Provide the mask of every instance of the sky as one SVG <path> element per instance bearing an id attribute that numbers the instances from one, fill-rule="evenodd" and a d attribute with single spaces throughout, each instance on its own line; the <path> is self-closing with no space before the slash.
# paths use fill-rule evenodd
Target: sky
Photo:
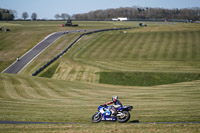
<path id="1" fill-rule="evenodd" d="M 130 7 L 134 6 L 145 7 L 151 7 L 170 8 L 168 9 L 177 8 L 183 8 L 200 7 L 200 0 L 0 0 L 0 8 L 2 8 L 16 10 L 18 15 L 17 14 L 18 18 L 21 18 L 23 12 L 27 12 L 28 13 L 30 17 L 33 12 L 37 13 L 38 18 L 41 19 L 55 19 L 55 14 L 67 13 L 71 15 L 79 13 L 87 13 L 87 12 L 96 10 L 101 9 L 115 8 L 124 7 Z"/>

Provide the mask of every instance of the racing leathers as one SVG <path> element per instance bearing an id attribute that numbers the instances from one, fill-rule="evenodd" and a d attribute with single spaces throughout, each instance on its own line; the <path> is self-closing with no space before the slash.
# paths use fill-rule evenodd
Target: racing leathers
<path id="1" fill-rule="evenodd" d="M 114 100 L 103 105 L 107 105 L 114 104 L 114 105 L 110 107 L 110 111 L 113 113 L 110 115 L 115 116 L 117 115 L 117 110 L 116 109 L 123 106 L 121 102 L 117 99 L 114 99 Z"/>

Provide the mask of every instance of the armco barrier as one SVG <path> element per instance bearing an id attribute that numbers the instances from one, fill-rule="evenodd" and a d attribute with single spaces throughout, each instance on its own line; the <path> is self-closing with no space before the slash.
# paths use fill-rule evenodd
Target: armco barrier
<path id="1" fill-rule="evenodd" d="M 132 29 L 137 27 L 128 27 L 126 28 L 120 28 L 106 29 L 98 30 L 85 33 L 81 34 L 77 39 L 68 46 L 65 50 L 55 57 L 48 62 L 33 73 L 32 76 L 37 76 L 37 74 L 38 74 L 51 64 L 59 58 L 69 50 L 75 43 L 85 35 L 87 35 L 95 33 L 109 31 L 121 30 Z"/>

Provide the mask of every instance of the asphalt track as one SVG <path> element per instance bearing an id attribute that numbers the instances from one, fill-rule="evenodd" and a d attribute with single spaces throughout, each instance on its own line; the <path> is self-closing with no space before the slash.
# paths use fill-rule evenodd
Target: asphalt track
<path id="1" fill-rule="evenodd" d="M 21 57 L 19 59 L 21 60 L 17 61 L 17 60 L 14 62 L 7 68 L 3 71 L 1 72 L 4 73 L 8 73 L 17 74 L 26 66 L 35 58 L 49 46 L 58 39 L 62 36 L 66 34 L 80 32 L 86 32 L 86 30 L 74 30 L 72 31 L 63 31 L 55 32 L 51 34 L 44 38 L 45 39 L 41 41 L 41 42 L 36 45 Z"/>
<path id="2" fill-rule="evenodd" d="M 39 122 L 23 121 L 0 121 L 0 124 L 89 124 L 92 122 Z M 140 122 L 136 120 L 137 121 L 133 120 L 135 121 L 130 121 L 127 123 L 132 124 L 200 124 L 200 122 Z"/>

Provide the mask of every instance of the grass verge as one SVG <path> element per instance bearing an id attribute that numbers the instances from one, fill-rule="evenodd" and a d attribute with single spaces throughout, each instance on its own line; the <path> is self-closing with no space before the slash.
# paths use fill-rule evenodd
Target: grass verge
<path id="1" fill-rule="evenodd" d="M 59 65 L 59 63 L 56 63 L 52 65 L 48 68 L 47 69 L 47 70 L 39 75 L 40 77 L 44 77 L 51 78 L 54 74 L 56 70 Z"/>
<path id="2" fill-rule="evenodd" d="M 137 120 L 141 122 L 194 122 L 199 121 L 200 111 L 200 102 L 199 104 L 200 96 L 200 82 L 198 81 L 185 82 L 183 83 L 149 87 L 136 87 L 114 86 L 102 84 L 76 82 L 59 80 L 37 77 L 31 77 L 19 75 L 7 74 L 0 74 L 0 121 L 19 121 L 64 122 L 91 122 L 91 117 L 96 111 L 98 106 L 107 102 L 110 101 L 113 95 L 118 95 L 123 105 L 133 105 L 134 108 L 131 112 L 131 120 Z"/>
<path id="3" fill-rule="evenodd" d="M 169 84 L 182 82 L 186 82 L 196 80 L 200 80 L 200 74 L 196 73 L 160 73 L 142 72 L 100 72 L 100 78 L 99 82 L 102 83 L 117 85 L 134 86 L 152 86 L 156 85 Z"/>
<path id="4" fill-rule="evenodd" d="M 112 132 L 123 133 L 132 133 L 130 132 L 139 133 L 196 133 L 200 132 L 200 129 L 199 124 L 128 124 L 108 123 L 102 123 L 100 124 L 49 124 L 51 125 L 47 124 L 39 125 L 41 124 L 27 125 L 20 125 L 16 124 L 14 125 L 9 125 L 1 124 L 0 126 L 0 130 L 3 132 L 30 132 L 28 133 L 37 132 L 59 132 L 76 133 L 74 132 L 83 133 L 108 133 Z"/>

